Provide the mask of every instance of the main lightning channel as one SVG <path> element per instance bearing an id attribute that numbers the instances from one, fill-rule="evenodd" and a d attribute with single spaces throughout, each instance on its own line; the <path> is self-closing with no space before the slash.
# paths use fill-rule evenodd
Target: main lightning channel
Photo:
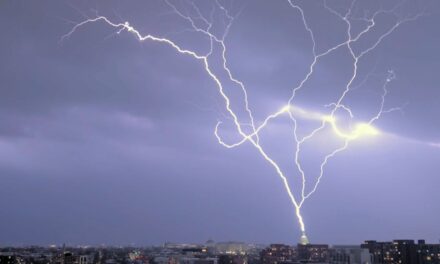
<path id="1" fill-rule="evenodd" d="M 270 114 L 257 126 L 248 99 L 248 92 L 244 83 L 235 77 L 228 65 L 225 40 L 235 18 L 229 12 L 218 0 L 213 1 L 214 7 L 220 9 L 225 18 L 223 23 L 226 23 L 223 33 L 219 36 L 211 32 L 214 25 L 213 10 L 209 18 L 205 16 L 195 3 L 191 2 L 190 8 L 197 16 L 198 21 L 202 21 L 204 25 L 200 27 L 191 16 L 182 12 L 168 0 L 164 0 L 174 13 L 189 24 L 190 29 L 209 38 L 210 50 L 203 55 L 193 50 L 184 48 L 169 38 L 159 37 L 149 34 L 144 35 L 128 22 L 120 23 L 113 22 L 105 16 L 98 16 L 87 19 L 77 24 L 66 34 L 61 37 L 61 41 L 65 40 L 82 27 L 91 23 L 102 22 L 116 29 L 117 34 L 125 31 L 131 33 L 140 41 L 152 41 L 167 45 L 182 55 L 187 55 L 201 62 L 205 72 L 213 80 L 224 103 L 225 109 L 232 119 L 234 126 L 241 138 L 237 143 L 227 143 L 220 135 L 221 121 L 215 127 L 214 134 L 220 144 L 227 148 L 235 148 L 247 142 L 254 146 L 266 162 L 271 165 L 281 180 L 292 205 L 302 233 L 301 239 L 302 243 L 308 243 L 305 225 L 301 211 L 303 204 L 317 189 L 325 171 L 325 167 L 330 159 L 347 148 L 350 142 L 368 136 L 375 136 L 381 132 L 372 125 L 384 114 L 400 108 L 385 109 L 385 98 L 388 93 L 388 84 L 395 76 L 391 70 L 382 88 L 383 92 L 377 113 L 370 119 L 365 122 L 354 123 L 353 127 L 347 130 L 340 127 L 337 112 L 342 111 L 348 114 L 351 121 L 355 120 L 352 110 L 344 101 L 358 75 L 358 63 L 366 55 L 373 50 L 388 36 L 404 22 L 413 20 L 419 17 L 420 15 L 400 19 L 384 33 L 378 37 L 373 44 L 358 52 L 353 51 L 352 45 L 358 41 L 376 27 L 376 20 L 379 15 L 386 14 L 396 15 L 396 9 L 380 10 L 363 19 L 366 24 L 365 28 L 356 35 L 352 36 L 352 26 L 350 20 L 353 16 L 352 11 L 356 3 L 354 0 L 344 15 L 329 7 L 325 1 L 324 7 L 332 14 L 338 17 L 346 26 L 346 40 L 322 52 L 318 52 L 314 33 L 308 23 L 304 10 L 294 0 L 287 0 L 288 5 L 299 13 L 302 23 L 312 42 L 312 51 L 313 58 L 303 79 L 294 87 L 286 105 L 279 110 Z M 324 114 L 311 112 L 296 106 L 294 102 L 296 95 L 305 85 L 314 73 L 315 66 L 324 57 L 342 48 L 346 48 L 352 59 L 352 74 L 339 97 L 334 102 L 330 102 L 327 106 L 331 107 L 330 114 Z M 293 160 L 301 178 L 301 194 L 299 198 L 295 197 L 286 175 L 275 160 L 270 156 L 260 143 L 260 132 L 273 120 L 283 115 L 287 116 L 293 122 L 292 133 L 295 143 L 294 156 Z M 306 193 L 306 174 L 300 161 L 302 146 L 328 126 L 334 135 L 342 139 L 343 144 L 326 155 L 320 163 L 320 172 L 311 190 Z M 243 103 L 252 131 L 247 133 L 241 121 L 231 105 L 231 99 L 226 92 L 224 83 L 211 65 L 212 55 L 215 47 L 219 47 L 221 51 L 221 59 L 220 63 L 229 81 L 238 87 L 243 94 Z M 307 134 L 301 137 L 298 134 L 298 122 L 300 118 L 318 121 L 320 125 Z"/>

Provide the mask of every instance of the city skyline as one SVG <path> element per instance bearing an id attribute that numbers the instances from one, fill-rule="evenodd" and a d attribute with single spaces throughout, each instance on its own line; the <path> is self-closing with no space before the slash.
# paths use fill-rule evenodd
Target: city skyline
<path id="1" fill-rule="evenodd" d="M 440 146 L 438 115 L 440 111 L 437 69 L 440 65 L 438 29 L 440 6 L 436 1 L 345 2 L 339 1 L 299 3 L 290 1 L 222 1 L 181 3 L 164 1 L 140 1 L 131 3 L 48 1 L 43 4 L 8 1 L 2 4 L 0 20 L 6 26 L 0 52 L 4 60 L 0 74 L 2 93 L 0 115 L 4 121 L 0 128 L 0 180 L 6 188 L 0 195 L 0 207 L 5 211 L 0 222 L 0 244 L 57 244 L 65 242 L 76 244 L 152 244 L 165 241 L 203 241 L 208 240 L 295 243 L 301 236 L 312 243 L 351 244 L 373 237 L 379 240 L 420 237 L 437 242 L 440 236 L 439 176 Z M 209 35 L 225 37 L 212 49 L 212 69 L 200 63 L 209 49 Z M 297 133 L 306 137 L 322 122 L 324 128 L 296 153 Z M 347 37 L 344 28 L 348 25 L 353 35 L 353 47 L 332 49 Z M 227 44 L 225 52 L 230 70 L 240 81 L 227 77 L 221 54 L 215 50 Z M 327 55 L 314 66 L 313 60 L 322 55 Z M 228 148 L 236 142 L 241 142 L 238 148 Z M 141 36 L 153 36 L 140 42 Z M 262 123 L 261 132 L 253 134 Z"/>
<path id="2" fill-rule="evenodd" d="M 48 247 L 31 246 L 31 247 L 0 248 L 0 262 L 8 264 L 42 263 L 65 264 L 98 264 L 102 263 L 111 264 L 117 263 L 132 264 L 166 264 L 173 263 L 196 264 L 276 264 L 280 263 L 289 264 L 311 263 L 332 264 L 440 264 L 440 244 L 427 243 L 423 240 L 401 240 L 383 241 L 369 240 L 357 245 L 298 244 L 296 246 L 281 244 L 259 245 L 236 242 L 227 242 L 217 243 L 211 240 L 203 244 L 189 244 L 167 243 L 159 246 L 145 247 L 134 246 L 118 247 L 112 247 L 100 245 L 96 247 L 84 246 L 71 247 L 64 244 L 60 246 L 52 245 Z"/>

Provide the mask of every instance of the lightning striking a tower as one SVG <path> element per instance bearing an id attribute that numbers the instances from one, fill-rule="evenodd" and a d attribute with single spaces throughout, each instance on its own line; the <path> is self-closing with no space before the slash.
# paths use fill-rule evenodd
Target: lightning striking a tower
<path id="1" fill-rule="evenodd" d="M 410 16 L 403 16 L 398 13 L 402 3 L 397 5 L 390 9 L 381 9 L 371 14 L 367 12 L 361 17 L 355 15 L 354 10 L 357 6 L 357 1 L 353 0 L 344 12 L 337 11 L 324 0 L 323 7 L 345 25 L 345 40 L 322 51 L 318 50 L 314 32 L 309 24 L 305 10 L 300 6 L 300 1 L 286 0 L 286 7 L 292 8 L 299 16 L 303 26 L 311 41 L 312 60 L 308 67 L 308 71 L 298 84 L 292 86 L 290 97 L 275 111 L 268 115 L 259 122 L 255 119 L 253 111 L 248 99 L 248 90 L 243 81 L 236 77 L 230 68 L 227 56 L 227 46 L 225 40 L 236 18 L 219 0 L 212 0 L 212 12 L 208 15 L 199 8 L 196 2 L 188 2 L 185 11 L 168 0 L 163 1 L 171 9 L 174 14 L 188 24 L 190 30 L 202 35 L 208 40 L 209 49 L 205 54 L 181 45 L 169 38 L 143 33 L 128 22 L 115 22 L 107 17 L 98 15 L 87 19 L 75 25 L 68 33 L 61 37 L 61 42 L 81 28 L 92 23 L 101 23 L 115 29 L 116 33 L 129 32 L 140 41 L 150 41 L 160 43 L 169 47 L 179 54 L 189 56 L 200 63 L 208 76 L 214 81 L 220 97 L 223 101 L 226 112 L 240 138 L 237 142 L 226 142 L 221 135 L 221 129 L 223 122 L 219 121 L 215 127 L 214 134 L 220 144 L 227 148 L 235 148 L 247 142 L 251 144 L 261 156 L 273 169 L 282 182 L 292 205 L 302 234 L 301 243 L 308 243 L 305 224 L 302 214 L 302 209 L 306 201 L 317 191 L 327 164 L 334 156 L 346 149 L 352 141 L 368 136 L 374 136 L 382 133 L 372 125 L 384 114 L 400 108 L 385 108 L 385 100 L 388 93 L 388 85 L 395 77 L 395 73 L 390 69 L 383 81 L 381 88 L 382 93 L 379 99 L 379 107 L 374 115 L 366 120 L 358 121 L 346 99 L 354 88 L 354 83 L 358 80 L 359 62 L 378 46 L 387 37 L 401 25 L 406 22 L 417 19 L 421 14 Z M 328 111 L 324 113 L 313 112 L 298 106 L 297 95 L 315 73 L 316 66 L 323 58 L 341 50 L 347 51 L 351 61 L 351 70 L 350 77 L 335 100 L 326 104 Z M 291 133 L 295 142 L 293 152 L 292 162 L 298 174 L 291 176 L 300 178 L 300 186 L 292 186 L 286 173 L 260 142 L 261 138 L 261 132 L 274 120 L 282 116 L 287 117 L 291 125 Z M 330 129 L 337 138 L 341 139 L 341 144 L 330 151 L 319 162 L 318 175 L 311 177 L 305 170 L 301 158 L 304 145 L 326 129 Z M 394 24 L 388 26 L 387 30 L 378 36 L 370 33 L 377 27 L 379 16 L 393 16 L 395 20 Z M 225 87 L 231 84 L 242 93 L 242 105 L 236 107 Z M 300 119 L 317 121 L 318 125 L 303 136 L 298 132 Z M 221 15 L 223 28 L 221 32 L 213 29 L 215 25 L 214 11 Z M 374 41 L 360 48 L 354 46 L 369 34 L 374 37 Z M 361 30 L 353 30 L 352 21 L 361 21 L 364 26 Z M 340 115 L 348 116 L 349 127 L 341 126 Z M 311 178 L 317 179 L 310 184 L 311 188 L 307 190 L 307 184 Z M 244 115 L 236 111 L 241 106 L 244 111 Z M 221 65 L 220 69 L 212 65 Z M 294 190 L 298 190 L 296 196 Z"/>

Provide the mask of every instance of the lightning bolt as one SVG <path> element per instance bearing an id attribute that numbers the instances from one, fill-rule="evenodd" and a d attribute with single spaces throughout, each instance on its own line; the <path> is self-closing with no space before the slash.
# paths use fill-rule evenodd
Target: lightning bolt
<path id="1" fill-rule="evenodd" d="M 229 66 L 227 58 L 227 48 L 225 40 L 234 21 L 235 17 L 217 0 L 212 1 L 212 9 L 208 18 L 193 1 L 188 3 L 190 12 L 183 12 L 168 0 L 164 0 L 165 4 L 179 17 L 189 25 L 189 30 L 202 34 L 209 40 L 209 51 L 202 53 L 183 47 L 171 39 L 142 33 L 128 22 L 118 23 L 114 22 L 105 16 L 94 16 L 74 25 L 69 32 L 61 37 L 60 41 L 64 41 L 81 28 L 88 24 L 101 22 L 113 28 L 119 34 L 125 31 L 131 34 L 140 41 L 151 41 L 161 43 L 168 46 L 179 54 L 189 56 L 200 62 L 207 75 L 213 80 L 224 103 L 224 107 L 241 139 L 234 143 L 228 143 L 220 136 L 221 120 L 215 125 L 214 134 L 220 144 L 227 148 L 234 148 L 248 142 L 252 145 L 266 162 L 273 168 L 283 184 L 294 210 L 303 237 L 307 244 L 306 230 L 301 210 L 306 200 L 312 196 L 316 191 L 324 174 L 325 168 L 329 161 L 339 153 L 347 149 L 351 142 L 367 136 L 374 136 L 381 133 L 373 125 L 382 115 L 400 109 L 396 108 L 385 109 L 385 99 L 388 93 L 388 85 L 395 77 L 394 71 L 389 71 L 382 87 L 383 92 L 380 101 L 380 105 L 376 114 L 366 121 L 356 123 L 353 111 L 344 100 L 354 87 L 353 83 L 358 79 L 358 65 L 362 58 L 372 51 L 388 36 L 404 23 L 419 18 L 422 14 L 406 17 L 399 16 L 397 10 L 403 2 L 388 10 L 382 9 L 364 17 L 357 17 L 353 14 L 353 10 L 356 6 L 356 0 L 352 2 L 345 13 L 341 13 L 333 9 L 324 1 L 325 9 L 345 24 L 346 30 L 346 36 L 343 41 L 323 51 L 318 51 L 315 35 L 308 22 L 304 9 L 295 0 L 287 0 L 286 5 L 298 13 L 305 29 L 310 38 L 312 45 L 311 51 L 313 58 L 304 77 L 297 85 L 292 88 L 292 92 L 285 105 L 278 110 L 270 114 L 257 126 L 256 122 L 248 100 L 248 91 L 244 83 L 235 77 Z M 330 109 L 328 114 L 317 113 L 298 107 L 295 101 L 297 93 L 301 91 L 314 73 L 314 69 L 321 59 L 335 52 L 340 49 L 346 49 L 352 60 L 352 73 L 342 92 L 336 100 L 326 105 Z M 295 143 L 293 162 L 299 173 L 301 181 L 300 198 L 295 196 L 286 174 L 260 143 L 260 133 L 273 120 L 285 115 L 292 121 L 292 133 Z M 330 128 L 334 135 L 342 140 L 342 144 L 324 156 L 319 165 L 319 173 L 310 191 L 306 190 L 308 176 L 302 166 L 301 159 L 303 145 L 326 128 Z M 381 15 L 395 16 L 397 21 L 381 35 L 377 37 L 371 45 L 359 51 L 354 50 L 353 45 L 369 34 L 377 25 L 377 18 Z M 244 120 L 240 119 L 237 111 L 233 109 L 230 97 L 225 89 L 225 81 L 218 76 L 225 73 L 227 81 L 232 83 L 243 93 L 243 103 L 246 114 Z M 306 119 L 319 121 L 319 125 L 305 135 L 300 136 L 298 132 L 298 119 Z M 217 10 L 222 14 L 224 27 L 222 33 L 212 33 L 215 21 L 213 13 Z M 348 130 L 340 127 L 337 114 L 341 111 L 346 113 L 353 124 Z M 353 34 L 352 23 L 355 19 L 365 21 L 365 27 L 356 34 Z M 211 64 L 215 62 L 222 65 L 221 71 L 216 71 Z M 216 50 L 220 50 L 220 62 L 213 59 Z M 245 127 L 252 128 L 249 133 Z M 435 142 L 432 146 L 439 147 Z"/>

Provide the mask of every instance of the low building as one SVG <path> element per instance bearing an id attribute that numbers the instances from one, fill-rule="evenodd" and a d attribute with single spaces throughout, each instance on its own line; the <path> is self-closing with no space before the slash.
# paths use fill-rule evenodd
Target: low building
<path id="1" fill-rule="evenodd" d="M 298 256 L 297 260 L 301 262 L 322 263 L 328 263 L 329 257 L 329 246 L 324 244 L 298 244 L 297 248 Z"/>
<path id="2" fill-rule="evenodd" d="M 361 248 L 360 246 L 333 246 L 329 252 L 329 263 L 334 264 L 373 264 L 373 257 L 369 250 L 365 248 Z"/>
<path id="3" fill-rule="evenodd" d="M 271 245 L 263 250 L 260 254 L 261 263 L 264 264 L 278 264 L 283 263 L 294 262 L 297 258 L 297 254 L 295 248 L 292 247 L 288 245 L 280 244 L 271 244 Z"/>

